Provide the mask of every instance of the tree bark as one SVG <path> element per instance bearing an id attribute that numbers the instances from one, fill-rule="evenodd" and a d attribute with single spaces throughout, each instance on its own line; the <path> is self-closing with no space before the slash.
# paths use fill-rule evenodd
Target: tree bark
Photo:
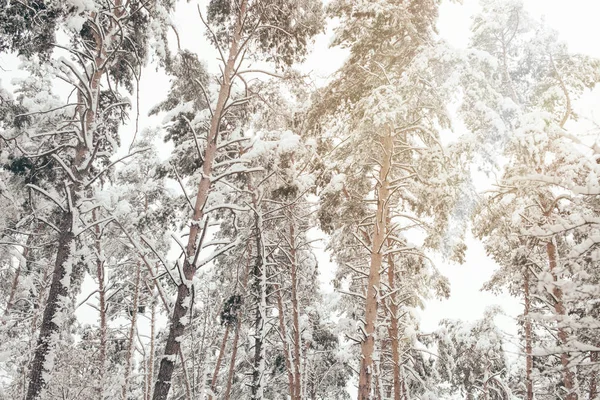
<path id="1" fill-rule="evenodd" d="M 227 383 L 225 392 L 224 397 L 225 400 L 229 400 L 232 387 L 235 370 L 235 364 L 237 355 L 239 336 L 240 336 L 241 322 L 239 314 L 241 313 L 239 309 L 236 315 L 236 324 L 234 337 L 232 345 L 232 352 L 230 360 Z M 250 245 L 248 245 L 248 256 L 246 261 L 246 265 L 242 287 L 243 291 L 245 292 L 247 285 L 249 275 L 250 263 Z"/>
<path id="2" fill-rule="evenodd" d="M 264 255 L 262 237 L 262 224 L 260 221 L 260 215 L 256 215 L 256 243 L 257 251 L 255 264 L 253 273 L 254 279 L 254 292 L 258 299 L 256 308 L 254 328 L 254 350 L 253 367 L 251 387 L 251 400 L 262 400 L 263 394 L 263 387 L 262 382 L 265 366 L 265 350 L 264 346 L 266 317 L 266 289 L 267 287 L 266 266 L 263 259 Z"/>
<path id="3" fill-rule="evenodd" d="M 134 337 L 136 330 L 138 307 L 139 292 L 140 272 L 140 263 L 139 260 L 136 264 L 136 272 L 134 286 L 133 300 L 130 329 L 129 332 L 125 371 L 124 376 L 124 383 L 122 389 L 122 396 L 123 400 L 127 400 L 128 385 L 132 362 L 133 354 L 135 346 L 134 341 Z"/>
<path id="4" fill-rule="evenodd" d="M 532 372 L 533 366 L 532 343 L 532 326 L 530 316 L 531 307 L 530 288 L 530 275 L 527 264 L 524 266 L 524 300 L 525 304 L 524 311 L 525 349 L 526 359 L 526 379 L 525 379 L 527 395 L 526 400 L 533 400 L 533 389 Z"/>
<path id="5" fill-rule="evenodd" d="M 221 344 L 218 357 L 216 363 L 211 382 L 210 389 L 212 393 L 215 393 L 218 376 L 221 365 L 225 352 L 228 336 L 229 338 L 230 325 L 226 323 L 225 332 Z M 212 394 L 209 394 L 208 399 L 212 400 Z"/>
<path id="6" fill-rule="evenodd" d="M 599 351 L 592 351 L 590 354 L 590 361 L 592 365 L 593 370 L 590 379 L 589 400 L 596 400 L 598 399 L 597 376 L 597 372 L 599 357 Z"/>
<path id="7" fill-rule="evenodd" d="M 381 138 L 383 158 L 379 172 L 378 181 L 375 189 L 376 193 L 377 206 L 371 250 L 371 255 L 365 307 L 365 338 L 361 345 L 361 353 L 362 357 L 359 377 L 358 400 L 370 400 L 372 381 L 373 357 L 375 342 L 375 332 L 378 308 L 378 296 L 380 285 L 380 271 L 384 250 L 384 243 L 387 231 L 388 202 L 390 193 L 389 186 L 389 177 L 393 152 L 393 140 L 389 132 L 385 137 Z"/>
<path id="8" fill-rule="evenodd" d="M 100 344 L 98 364 L 99 364 L 98 385 L 98 397 L 100 400 L 104 400 L 104 390 L 105 382 L 104 382 L 106 363 L 107 337 L 106 305 L 104 279 L 104 263 L 100 238 L 101 233 L 100 226 L 96 224 L 95 229 L 95 245 L 97 254 L 96 263 L 96 271 L 98 282 L 99 305 L 100 321 Z M 97 218 L 96 210 L 92 210 L 93 221 L 96 222 Z"/>
<path id="9" fill-rule="evenodd" d="M 291 263 L 291 294 L 292 300 L 293 334 L 294 341 L 293 345 L 294 355 L 293 363 L 294 369 L 294 393 L 293 400 L 301 400 L 302 389 L 301 362 L 301 343 L 299 319 L 299 306 L 297 290 L 298 286 L 297 271 L 297 264 L 295 242 L 295 233 L 293 219 L 293 214 L 290 218 L 290 231 L 289 235 Z"/>
<path id="10" fill-rule="evenodd" d="M 287 373 L 288 381 L 288 386 L 291 400 L 295 398 L 294 374 L 292 370 L 292 364 L 290 358 L 291 358 L 289 346 L 287 339 L 287 335 L 284 317 L 284 308 L 281 293 L 281 285 L 276 285 L 275 289 L 277 293 L 278 316 L 282 341 L 285 363 Z"/>
<path id="11" fill-rule="evenodd" d="M 392 293 L 389 297 L 390 321 L 389 334 L 391 342 L 391 346 L 393 373 L 393 400 L 401 400 L 400 358 L 399 345 L 398 313 L 398 306 L 396 302 L 396 294 Z M 388 255 L 388 283 L 391 291 L 395 291 L 395 264 L 393 255 Z"/>
<path id="12" fill-rule="evenodd" d="M 563 302 L 563 294 L 561 289 L 555 285 L 553 289 L 553 293 L 555 300 L 554 309 L 558 317 L 558 336 L 562 345 L 564 346 L 568 344 L 568 333 L 563 325 L 564 323 L 563 319 L 566 314 L 566 309 Z M 566 400 L 577 400 L 577 395 L 574 391 L 574 375 L 569 366 L 569 357 L 567 352 L 563 351 L 560 358 L 563 369 L 563 383 L 567 392 Z M 556 247 L 552 238 L 546 245 L 546 249 L 549 261 L 549 269 L 555 283 L 558 280 L 556 272 L 557 264 L 557 260 Z"/>
<path id="13" fill-rule="evenodd" d="M 240 332 L 241 320 L 236 321 L 235 333 L 232 345 L 232 350 L 228 374 L 227 384 L 224 396 L 224 400 L 229 400 L 231 392 L 233 382 L 233 378 L 235 373 L 235 364 L 237 355 L 239 336 Z"/>
<path id="14" fill-rule="evenodd" d="M 30 369 L 28 390 L 27 391 L 26 400 L 34 400 L 38 398 L 46 383 L 44 376 L 45 372 L 52 366 L 47 365 L 46 360 L 49 353 L 53 350 L 51 344 L 58 331 L 59 326 L 55 318 L 61 307 L 62 300 L 66 298 L 68 294 L 67 286 L 63 280 L 70 278 L 66 267 L 70 256 L 70 250 L 75 238 L 71 230 L 71 222 L 72 214 L 69 212 L 65 212 L 58 228 L 60 229 L 57 254 L 50 288 L 44 311 L 36 348 Z"/>
<path id="15" fill-rule="evenodd" d="M 228 57 L 223 74 L 216 106 L 212 116 L 205 149 L 202 170 L 202 176 L 200 180 L 192 218 L 186 251 L 188 256 L 184 259 L 183 272 L 185 280 L 178 287 L 177 297 L 170 322 L 169 332 L 154 391 L 153 400 L 166 400 L 171 386 L 171 382 L 175 364 L 176 357 L 180 350 L 180 344 L 179 340 L 183 335 L 185 327 L 184 318 L 186 314 L 191 290 L 190 286 L 197 268 L 190 260 L 194 259 L 197 249 L 197 239 L 199 231 L 199 225 L 204 216 L 204 206 L 208 197 L 211 186 L 211 178 L 213 166 L 217 153 L 218 134 L 226 103 L 230 95 L 232 81 L 235 71 L 235 64 L 239 51 L 243 24 L 246 18 L 247 0 L 242 0 L 233 34 Z"/>
<path id="16" fill-rule="evenodd" d="M 149 291 L 151 295 L 151 309 L 150 332 L 150 346 L 149 355 L 147 363 L 147 368 L 145 396 L 145 400 L 150 400 L 152 396 L 152 388 L 154 364 L 155 344 L 155 331 L 156 309 L 156 299 L 154 294 L 154 290 L 155 284 L 153 279 L 152 282 L 152 286 L 149 287 Z"/>
<path id="17" fill-rule="evenodd" d="M 38 398 L 46 383 L 44 376 L 50 367 L 47 362 L 47 356 L 52 349 L 51 342 L 58 333 L 59 326 L 55 319 L 61 308 L 61 303 L 68 295 L 67 282 L 62 281 L 69 279 L 73 263 L 69 260 L 71 248 L 75 245 L 75 239 L 73 222 L 74 210 L 68 208 L 60 214 L 58 246 L 52 280 L 44 312 L 36 349 L 31 365 L 28 390 L 26 400 L 34 400 Z M 106 46 L 119 31 L 113 26 L 109 26 L 108 31 L 98 32 L 92 30 L 96 53 L 88 80 L 89 92 L 84 94 L 80 85 L 84 82 L 72 83 L 77 89 L 77 95 L 80 103 L 85 104 L 85 108 L 80 108 L 81 124 L 79 130 L 79 141 L 75 148 L 75 156 L 71 166 L 71 171 L 76 180 L 69 179 L 67 189 L 70 202 L 69 206 L 76 207 L 81 195 L 83 178 L 89 171 L 80 168 L 92 149 L 99 102 L 101 80 L 106 71 Z M 114 0 L 114 13 L 117 18 L 122 17 L 125 12 L 120 0 Z M 86 17 L 91 19 L 95 18 L 94 12 Z"/>

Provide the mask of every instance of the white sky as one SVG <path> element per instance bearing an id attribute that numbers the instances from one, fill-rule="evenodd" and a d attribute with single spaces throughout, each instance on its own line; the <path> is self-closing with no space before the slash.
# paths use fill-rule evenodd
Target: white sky
<path id="1" fill-rule="evenodd" d="M 472 320 L 482 317 L 484 310 L 492 304 L 500 304 L 509 316 L 497 319 L 503 329 L 512 334 L 516 334 L 516 327 L 510 316 L 516 316 L 523 310 L 519 301 L 507 295 L 497 296 L 480 290 L 482 284 L 488 280 L 497 266 L 485 253 L 482 244 L 469 235 L 466 263 L 462 265 L 453 265 L 438 261 L 438 269 L 450 279 L 452 293 L 449 300 L 429 302 L 426 309 L 421 314 L 423 330 L 435 330 L 441 318 Z M 561 39 L 567 42 L 573 51 L 600 57 L 600 25 L 597 21 L 600 10 L 600 0 L 525 0 L 525 7 L 536 17 L 544 17 L 548 25 L 559 31 Z M 207 42 L 203 34 L 203 28 L 197 12 L 196 2 L 180 2 L 173 20 L 178 27 L 182 47 L 198 53 L 201 59 L 205 60 L 211 73 L 217 71 L 217 52 Z M 463 5 L 445 0 L 441 7 L 438 25 L 440 36 L 456 47 L 463 48 L 467 46 L 471 17 L 477 9 L 478 0 L 464 0 Z M 312 52 L 300 70 L 310 74 L 317 84 L 323 84 L 343 63 L 347 53 L 341 49 L 329 48 L 331 33 L 331 29 L 318 36 Z M 160 124 L 161 118 L 146 118 L 146 111 L 164 98 L 168 90 L 169 82 L 162 72 L 150 65 L 143 73 L 140 92 L 141 126 L 151 127 Z M 335 266 L 329 261 L 329 256 L 322 251 L 323 244 L 317 249 L 324 288 L 333 298 L 337 297 L 328 285 L 333 275 Z M 599 96 L 594 96 L 587 106 L 600 112 L 598 105 Z M 123 135 L 126 144 L 131 137 L 132 129 L 128 128 Z M 170 144 L 163 144 L 165 156 L 169 152 Z M 90 315 L 86 315 L 88 321 L 95 319 Z"/>

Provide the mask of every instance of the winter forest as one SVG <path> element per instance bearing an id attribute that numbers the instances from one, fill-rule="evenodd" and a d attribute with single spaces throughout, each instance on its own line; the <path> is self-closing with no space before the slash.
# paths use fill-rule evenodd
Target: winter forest
<path id="1" fill-rule="evenodd" d="M 225 399 L 396 400 L 600 400 L 600 117 L 588 110 L 600 111 L 600 59 L 572 49 L 545 19 L 528 11 L 527 0 L 474 0 L 464 48 L 452 45 L 439 32 L 441 7 L 464 8 L 459 0 L 0 0 L 0 399 L 14 400 L 221 400 Z M 470 267 L 488 275 L 476 288 L 495 298 L 475 319 L 452 318 L 448 312 L 432 317 L 432 304 L 447 304 L 470 278 L 450 280 L 444 272 Z M 328 74 L 314 72 L 314 65 L 328 68 Z M 469 255 L 481 248 L 481 261 Z M 505 310 L 502 298 L 514 305 Z"/>

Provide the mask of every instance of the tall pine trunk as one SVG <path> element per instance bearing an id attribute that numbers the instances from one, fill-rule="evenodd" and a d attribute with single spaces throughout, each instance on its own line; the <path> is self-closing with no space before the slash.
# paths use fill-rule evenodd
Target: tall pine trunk
<path id="1" fill-rule="evenodd" d="M 67 268 L 67 264 L 69 260 L 71 247 L 75 239 L 73 232 L 71 230 L 71 220 L 72 214 L 66 211 L 58 228 L 60 231 L 58 243 L 58 249 L 53 271 L 51 284 L 43 315 L 42 321 L 33 360 L 30 367 L 29 381 L 26 400 L 34 400 L 38 398 L 46 383 L 43 375 L 47 370 L 48 366 L 46 364 L 47 357 L 52 350 L 53 336 L 58 334 L 59 326 L 55 321 L 55 317 L 59 311 L 61 306 L 61 300 L 68 296 L 68 291 L 67 286 L 63 282 L 64 278 L 69 279 Z"/>
<path id="2" fill-rule="evenodd" d="M 47 361 L 49 354 L 52 350 L 52 341 L 58 333 L 59 327 L 55 320 L 56 315 L 61 309 L 61 304 L 68 295 L 68 284 L 65 280 L 70 279 L 71 270 L 74 266 L 70 256 L 71 249 L 75 246 L 74 221 L 75 211 L 68 207 L 77 207 L 83 188 L 85 174 L 90 172 L 88 168 L 81 168 L 91 154 L 97 121 L 97 114 L 100 96 L 100 82 L 106 71 L 108 59 L 106 47 L 120 31 L 112 22 L 100 32 L 92 30 L 92 35 L 94 39 L 96 55 L 92 61 L 92 73 L 86 75 L 88 82 L 80 82 L 77 86 L 77 95 L 79 103 L 86 105 L 80 108 L 81 127 L 79 141 L 75 148 L 76 153 L 70 170 L 75 179 L 65 184 L 67 195 L 70 199 L 67 209 L 61 213 L 58 227 L 59 233 L 57 251 L 51 284 L 43 315 L 35 353 L 30 368 L 29 382 L 26 400 L 36 400 L 46 384 L 44 376 L 49 366 Z M 114 0 L 114 16 L 118 18 L 122 17 L 125 11 L 120 0 Z M 87 16 L 90 20 L 94 20 L 96 16 L 94 12 Z M 87 84 L 89 89 L 84 93 L 81 84 Z"/>
<path id="3" fill-rule="evenodd" d="M 372 243 L 365 309 L 365 330 L 366 336 L 361 345 L 361 362 L 359 379 L 358 400 L 369 400 L 371 391 L 373 370 L 373 357 L 375 345 L 375 332 L 377 319 L 380 283 L 380 272 L 384 250 L 384 243 L 387 231 L 388 202 L 390 194 L 389 186 L 390 172 L 393 153 L 393 139 L 390 132 L 380 140 L 383 158 L 379 171 L 378 181 L 375 188 L 375 193 L 377 204 Z"/>
<path id="4" fill-rule="evenodd" d="M 204 216 L 204 207 L 211 188 L 211 178 L 213 166 L 217 153 L 218 137 L 221 120 L 225 110 L 225 106 L 230 94 L 235 69 L 235 65 L 239 50 L 243 26 L 246 16 L 247 0 L 242 0 L 239 9 L 230 47 L 227 61 L 225 65 L 216 105 L 211 119 L 202 166 L 202 176 L 199 183 L 186 251 L 188 256 L 184 259 L 183 272 L 185 281 L 178 285 L 177 297 L 170 321 L 169 332 L 163 357 L 161 361 L 154 391 L 153 400 L 166 400 L 170 389 L 177 355 L 180 351 L 180 340 L 183 336 L 185 327 L 184 318 L 188 310 L 188 304 L 191 292 L 191 284 L 197 268 L 190 260 L 194 260 L 197 250 L 197 241 L 200 223 Z"/>

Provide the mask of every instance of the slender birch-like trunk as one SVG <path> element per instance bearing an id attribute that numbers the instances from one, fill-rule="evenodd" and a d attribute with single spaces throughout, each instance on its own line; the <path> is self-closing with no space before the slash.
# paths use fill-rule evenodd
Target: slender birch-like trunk
<path id="1" fill-rule="evenodd" d="M 382 159 L 375 191 L 377 205 L 371 250 L 370 264 L 365 307 L 365 338 L 361 345 L 361 361 L 358 392 L 358 400 L 371 400 L 371 394 L 373 367 L 373 358 L 375 343 L 375 331 L 377 319 L 380 283 L 380 272 L 384 250 L 384 246 L 387 230 L 388 202 L 390 194 L 390 172 L 393 153 L 393 139 L 390 132 L 385 137 L 381 138 Z"/>

